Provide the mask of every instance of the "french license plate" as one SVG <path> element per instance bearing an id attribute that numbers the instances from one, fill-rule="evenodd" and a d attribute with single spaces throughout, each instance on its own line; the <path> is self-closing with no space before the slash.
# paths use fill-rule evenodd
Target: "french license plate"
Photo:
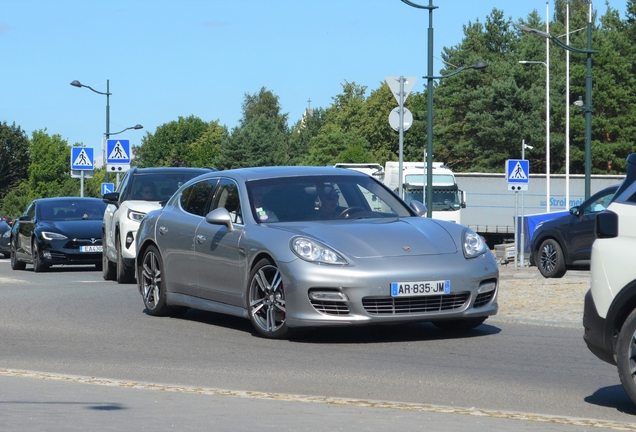
<path id="1" fill-rule="evenodd" d="M 103 250 L 103 246 L 101 245 L 97 245 L 95 246 L 80 246 L 80 252 L 102 252 Z"/>
<path id="2" fill-rule="evenodd" d="M 395 282 L 391 283 L 391 297 L 420 296 L 437 295 L 450 294 L 450 280 L 438 280 L 436 281 L 404 282 Z"/>

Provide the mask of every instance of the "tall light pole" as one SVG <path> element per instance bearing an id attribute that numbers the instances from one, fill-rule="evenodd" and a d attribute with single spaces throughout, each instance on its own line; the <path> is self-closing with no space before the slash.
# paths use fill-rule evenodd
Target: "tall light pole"
<path id="1" fill-rule="evenodd" d="M 546 212 L 550 212 L 550 110 L 549 87 L 549 66 L 546 62 L 538 61 L 529 61 L 523 60 L 518 62 L 521 64 L 540 64 L 546 66 Z"/>
<path id="2" fill-rule="evenodd" d="M 78 88 L 85 87 L 96 93 L 103 95 L 106 95 L 106 101 L 107 99 L 106 108 L 106 133 L 105 131 L 106 140 L 108 140 L 110 133 L 110 114 L 109 97 L 111 94 L 109 91 L 109 80 L 107 80 L 107 87 L 106 92 L 102 92 L 98 91 L 87 85 L 82 84 L 77 80 L 73 80 L 70 84 Z M 105 179 L 107 183 L 109 179 L 109 174 L 106 169 Z M 103 163 L 106 164 L 106 160 L 104 157 Z M 105 146 L 102 153 L 105 154 Z"/>
<path id="3" fill-rule="evenodd" d="M 591 114 L 593 110 L 592 99 L 592 76 L 591 72 L 592 66 L 592 60 L 591 55 L 599 52 L 591 48 L 591 10 L 592 4 L 588 1 L 589 13 L 587 27 L 587 49 L 580 49 L 572 47 L 551 34 L 520 25 L 516 26 L 522 30 L 550 40 L 562 48 L 575 53 L 587 54 L 586 81 L 586 98 L 585 102 L 581 101 L 580 107 L 585 113 L 586 132 L 585 155 L 585 199 L 590 198 L 591 162 Z"/>
<path id="4" fill-rule="evenodd" d="M 433 160 L 433 81 L 436 79 L 440 79 L 452 76 L 466 69 L 485 69 L 489 65 L 484 61 L 479 61 L 473 65 L 461 67 L 453 72 L 443 76 L 433 76 L 433 10 L 438 7 L 433 5 L 433 0 L 429 0 L 429 5 L 427 6 L 416 4 L 408 0 L 401 0 L 404 4 L 420 9 L 427 9 L 429 13 L 428 42 L 427 55 L 427 76 L 422 77 L 427 79 L 427 148 L 425 156 L 426 160 L 426 195 L 427 217 L 431 218 L 433 211 L 433 189 Z"/>

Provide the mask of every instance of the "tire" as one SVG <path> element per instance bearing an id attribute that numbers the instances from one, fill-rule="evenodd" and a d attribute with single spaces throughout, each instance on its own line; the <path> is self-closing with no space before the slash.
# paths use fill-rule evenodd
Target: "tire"
<path id="1" fill-rule="evenodd" d="M 447 331 L 462 331 L 471 330 L 479 326 L 484 323 L 487 317 L 481 317 L 479 318 L 475 318 L 459 319 L 438 321 L 434 321 L 431 323 L 440 329 Z"/>
<path id="2" fill-rule="evenodd" d="M 40 255 L 36 240 L 34 239 L 32 242 L 32 255 L 34 272 L 38 273 L 47 271 L 49 267 L 49 266 L 43 264 Z"/>
<path id="3" fill-rule="evenodd" d="M 563 252 L 561 247 L 557 241 L 553 239 L 547 239 L 542 242 L 538 252 L 537 250 L 536 264 L 541 274 L 546 278 L 560 278 L 564 276 L 566 272 L 565 260 Z"/>
<path id="4" fill-rule="evenodd" d="M 106 244 L 103 245 L 102 259 L 102 263 L 101 267 L 102 275 L 104 280 L 108 281 L 112 280 L 112 281 L 116 280 L 116 269 L 115 264 L 108 260 L 107 253 Z M 106 238 L 104 233 L 102 239 Z"/>
<path id="5" fill-rule="evenodd" d="M 11 244 L 11 266 L 12 270 L 24 270 L 26 267 L 26 263 L 18 260 L 16 246 L 15 247 L 15 243 L 12 239 Z"/>
<path id="6" fill-rule="evenodd" d="M 139 288 L 148 314 L 154 316 L 160 316 L 175 315 L 184 312 L 188 308 L 182 307 L 171 307 L 166 304 L 166 292 L 163 262 L 158 249 L 154 246 L 149 246 L 145 251 L 138 269 L 138 278 Z"/>
<path id="7" fill-rule="evenodd" d="M 286 323 L 286 310 L 284 290 L 282 281 L 282 277 L 276 265 L 267 259 L 262 259 L 256 265 L 250 274 L 248 292 L 248 298 L 249 318 L 257 332 L 264 337 L 274 339 L 279 339 L 289 335 L 289 330 Z"/>
<path id="8" fill-rule="evenodd" d="M 128 268 L 125 264 L 122 256 L 119 236 L 117 233 L 116 240 L 117 263 L 116 266 L 116 279 L 119 284 L 128 284 L 134 282 L 134 269 Z"/>
<path id="9" fill-rule="evenodd" d="M 619 377 L 625 391 L 634 404 L 636 404 L 636 310 L 633 310 L 627 318 L 621 329 L 617 339 L 616 356 Z"/>

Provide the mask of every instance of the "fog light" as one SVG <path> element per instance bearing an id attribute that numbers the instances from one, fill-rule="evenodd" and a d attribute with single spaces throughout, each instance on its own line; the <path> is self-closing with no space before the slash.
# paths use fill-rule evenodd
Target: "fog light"
<path id="1" fill-rule="evenodd" d="M 496 289 L 496 282 L 488 282 L 481 285 L 478 290 L 478 293 L 481 294 L 490 292 Z"/>
<path id="2" fill-rule="evenodd" d="M 132 232 L 128 232 L 126 238 L 126 240 L 125 245 L 127 249 L 129 248 L 132 243 L 133 243 L 134 239 Z"/>
<path id="3" fill-rule="evenodd" d="M 49 259 L 51 258 L 51 253 L 48 251 L 44 251 L 42 254 L 44 258 Z"/>
<path id="4" fill-rule="evenodd" d="M 311 300 L 322 301 L 349 301 L 348 297 L 343 293 L 334 291 L 312 291 L 308 294 Z"/>

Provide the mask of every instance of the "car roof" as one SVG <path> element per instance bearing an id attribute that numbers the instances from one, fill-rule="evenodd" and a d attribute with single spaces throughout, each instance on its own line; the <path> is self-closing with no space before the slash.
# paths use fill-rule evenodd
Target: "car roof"
<path id="1" fill-rule="evenodd" d="M 45 202 L 54 202 L 58 201 L 58 202 L 71 200 L 94 201 L 102 202 L 103 200 L 101 198 L 89 197 L 80 197 L 70 196 L 67 196 L 63 197 L 40 198 L 33 201 L 40 203 Z"/>
<path id="2" fill-rule="evenodd" d="M 242 168 L 220 171 L 211 173 L 205 177 L 222 176 L 229 176 L 246 181 L 283 177 L 288 177 L 314 175 L 347 176 L 362 176 L 369 177 L 365 174 L 354 170 L 348 170 L 334 167 L 298 166 L 268 166 L 264 167 L 256 167 Z"/>
<path id="3" fill-rule="evenodd" d="M 215 168 L 205 167 L 201 168 L 191 167 L 152 167 L 150 168 L 135 168 L 133 174 L 142 174 L 165 173 L 173 173 L 198 171 L 202 173 L 214 172 Z"/>

